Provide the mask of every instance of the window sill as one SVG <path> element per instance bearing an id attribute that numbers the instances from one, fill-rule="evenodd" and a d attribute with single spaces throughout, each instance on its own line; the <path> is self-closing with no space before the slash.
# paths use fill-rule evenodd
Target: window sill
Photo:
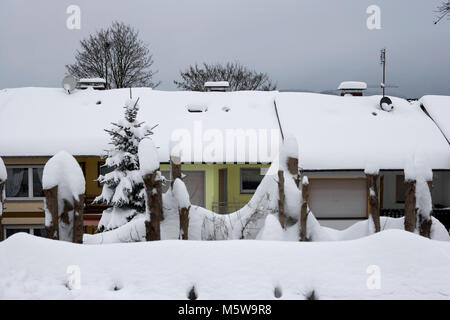
<path id="1" fill-rule="evenodd" d="M 45 198 L 6 198 L 5 201 L 5 203 L 11 202 L 9 203 L 18 202 L 41 202 L 45 200 Z"/>
<path id="2" fill-rule="evenodd" d="M 240 191 L 240 194 L 243 195 L 251 195 L 255 194 L 256 190 L 254 191 Z"/>

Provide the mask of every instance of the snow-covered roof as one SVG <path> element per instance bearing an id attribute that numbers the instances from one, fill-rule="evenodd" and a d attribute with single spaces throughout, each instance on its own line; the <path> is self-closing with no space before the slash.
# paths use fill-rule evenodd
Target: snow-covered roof
<path id="1" fill-rule="evenodd" d="M 102 91 L 92 90 L 78 90 L 69 95 L 59 88 L 19 88 L 0 90 L 0 156 L 51 156 L 63 149 L 74 155 L 103 155 L 105 149 L 109 148 L 110 136 L 103 130 L 111 127 L 111 122 L 116 122 L 123 118 L 124 106 L 130 94 L 130 89 L 119 89 Z M 222 93 L 206 92 L 168 92 L 153 90 L 149 88 L 135 88 L 131 91 L 134 99 L 140 97 L 138 119 L 151 126 L 156 125 L 152 138 L 158 148 L 160 162 L 169 162 L 169 145 L 171 138 L 178 141 L 181 137 L 192 140 L 191 156 L 181 154 L 182 162 L 214 162 L 215 158 L 206 153 L 197 158 L 195 152 L 197 137 L 213 139 L 204 135 L 217 133 L 225 138 L 227 130 L 240 129 L 246 130 L 250 128 L 256 131 L 270 129 L 279 131 L 273 102 L 276 92 L 228 92 Z M 236 152 L 235 162 L 248 162 L 248 155 Z M 191 106 L 202 106 L 203 112 L 191 112 L 187 109 Z M 210 142 L 204 141 L 203 145 L 204 151 Z"/>
<path id="2" fill-rule="evenodd" d="M 344 81 L 339 85 L 338 90 L 365 90 L 367 89 L 367 85 L 365 82 L 355 81 Z"/>
<path id="3" fill-rule="evenodd" d="M 285 136 L 290 133 L 296 137 L 299 144 L 300 163 L 306 169 L 312 170 L 331 169 L 363 169 L 375 163 L 381 169 L 404 169 L 407 158 L 416 157 L 425 157 L 432 169 L 450 169 L 450 147 L 439 130 L 433 122 L 421 109 L 419 103 L 410 103 L 403 99 L 391 97 L 395 109 L 391 112 L 382 111 L 379 107 L 380 96 L 356 97 L 344 97 L 307 93 L 281 93 L 277 95 L 276 103 Z"/>
<path id="4" fill-rule="evenodd" d="M 300 163 L 308 170 L 353 169 L 364 169 L 369 165 L 376 165 L 383 169 L 403 169 L 408 157 L 425 154 L 428 158 L 430 167 L 434 169 L 450 169 L 450 147 L 435 123 L 422 111 L 418 102 L 412 104 L 403 99 L 392 98 L 395 108 L 391 113 L 379 109 L 380 96 L 360 97 L 343 97 L 310 93 L 301 93 L 248 91 L 219 93 L 211 92 L 177 92 L 159 91 L 148 88 L 136 88 L 132 90 L 133 98 L 140 97 L 138 119 L 151 126 L 156 125 L 152 138 L 158 148 L 159 161 L 163 163 L 170 161 L 170 140 L 180 141 L 180 145 L 186 143 L 179 138 L 190 139 L 192 155 L 181 153 L 181 161 L 186 162 L 229 162 L 225 145 L 223 154 L 210 154 L 207 147 L 216 142 L 213 137 L 222 137 L 225 144 L 228 132 L 238 129 L 245 131 L 252 130 L 258 134 L 258 144 L 267 147 L 269 155 L 272 148 L 270 134 L 279 134 L 279 126 L 274 104 L 276 100 L 281 125 L 285 136 L 290 133 L 295 136 L 299 144 Z M 52 156 L 63 149 L 74 155 L 103 155 L 105 149 L 109 148 L 110 137 L 104 130 L 123 117 L 125 102 L 129 99 L 130 89 L 100 90 L 79 90 L 69 95 L 59 88 L 19 88 L 0 90 L 0 156 Z M 256 162 L 249 158 L 248 135 L 244 153 L 234 149 L 235 156 L 231 162 Z M 203 154 L 195 153 L 197 137 L 203 137 Z M 268 161 L 260 156 L 265 151 L 258 146 L 258 162 Z M 266 143 L 260 136 L 260 132 L 268 135 Z M 450 119 L 442 113 L 442 124 Z"/>
<path id="5" fill-rule="evenodd" d="M 106 80 L 102 78 L 82 78 L 77 81 L 80 83 L 106 83 Z"/>
<path id="6" fill-rule="evenodd" d="M 425 108 L 429 114 L 446 137 L 447 140 L 450 141 L 450 96 L 436 96 L 428 95 L 421 98 L 420 101 Z"/>
<path id="7" fill-rule="evenodd" d="M 229 87 L 229 82 L 227 81 L 209 81 L 204 83 L 204 87 Z"/>

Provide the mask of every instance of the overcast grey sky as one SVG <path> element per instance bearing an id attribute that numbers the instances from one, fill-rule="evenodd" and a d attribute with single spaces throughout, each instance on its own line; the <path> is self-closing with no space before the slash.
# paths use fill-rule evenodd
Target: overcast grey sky
<path id="1" fill-rule="evenodd" d="M 173 80 L 178 78 L 179 71 L 196 62 L 221 62 L 238 60 L 256 70 L 267 72 L 280 89 L 303 89 L 317 91 L 335 89 L 341 80 L 361 80 L 373 85 L 381 82 L 381 67 L 379 63 L 379 50 L 385 46 L 388 51 L 388 82 L 401 86 L 395 93 L 409 97 L 419 97 L 425 94 L 450 94 L 450 21 L 444 20 L 437 25 L 432 24 L 436 15 L 433 11 L 442 0 L 307 0 L 146 0 L 95 1 L 59 0 L 0 0 L 0 88 L 31 86 L 58 87 L 65 73 L 65 64 L 73 62 L 73 57 L 81 39 L 116 20 L 131 24 L 140 31 L 141 37 L 148 44 L 154 55 L 155 67 L 159 72 L 155 79 L 163 81 L 159 89 L 176 90 Z M 71 3 L 81 7 L 81 30 L 66 29 L 67 8 Z M 381 8 L 381 30 L 370 30 L 366 27 L 367 7 L 374 4 Z"/>

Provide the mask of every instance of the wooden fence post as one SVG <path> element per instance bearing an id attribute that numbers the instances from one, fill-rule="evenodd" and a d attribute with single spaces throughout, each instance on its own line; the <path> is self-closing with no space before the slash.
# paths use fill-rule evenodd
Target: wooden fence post
<path id="1" fill-rule="evenodd" d="M 278 184 L 279 198 L 278 202 L 279 220 L 281 225 L 283 229 L 285 228 L 285 224 L 284 205 L 285 196 L 284 187 L 284 171 L 280 170 L 278 172 Z"/>
<path id="2" fill-rule="evenodd" d="M 380 232 L 381 228 L 380 219 L 380 213 L 378 197 L 378 180 L 379 176 L 374 174 L 366 174 L 367 182 L 367 188 L 369 207 L 369 211 L 375 226 L 375 232 Z"/>
<path id="3" fill-rule="evenodd" d="M 172 183 L 171 181 L 171 185 L 172 187 L 174 182 L 177 178 L 181 179 L 182 178 L 181 163 L 181 158 L 176 156 L 172 156 L 174 155 L 170 156 L 171 175 Z"/>
<path id="4" fill-rule="evenodd" d="M 3 205 L 3 200 L 4 202 L 3 196 L 3 192 L 6 182 L 7 181 L 0 181 L 0 241 L 3 241 L 4 239 L 4 234 L 2 221 Z"/>
<path id="5" fill-rule="evenodd" d="M 420 235 L 429 238 L 431 238 L 432 215 L 432 211 L 430 212 L 429 213 L 429 219 L 423 219 L 421 214 L 420 216 L 419 214 L 419 231 Z M 427 181 L 428 186 L 430 194 L 430 198 L 431 197 L 432 189 L 432 181 Z"/>
<path id="6" fill-rule="evenodd" d="M 406 231 L 414 232 L 416 227 L 416 215 L 417 211 L 416 207 L 415 182 L 414 180 L 405 180 L 405 215 L 404 226 Z"/>
<path id="7" fill-rule="evenodd" d="M 188 240 L 189 219 L 189 214 L 190 206 L 187 208 L 180 208 L 179 214 L 180 218 L 180 239 L 183 240 Z"/>
<path id="8" fill-rule="evenodd" d="M 79 244 L 83 243 L 84 225 L 83 226 L 84 216 L 84 204 L 85 196 L 86 195 L 82 194 L 77 198 L 80 200 L 76 201 L 74 198 L 74 210 L 73 231 L 73 243 L 79 243 Z"/>
<path id="9" fill-rule="evenodd" d="M 143 177 L 147 199 L 146 203 L 147 209 L 150 213 L 150 221 L 145 221 L 146 231 L 146 240 L 149 241 L 161 240 L 160 229 L 160 222 L 162 219 L 162 184 L 161 179 L 157 179 L 159 170 L 157 170 L 152 173 L 144 176 Z M 154 189 L 157 192 L 153 192 Z"/>
<path id="10" fill-rule="evenodd" d="M 187 208 L 180 208 L 179 214 L 180 228 L 180 239 L 184 240 L 188 240 L 189 215 L 190 206 Z M 182 180 L 181 158 L 177 156 L 171 155 L 170 159 L 171 173 L 171 180 L 172 178 L 171 186 L 173 187 L 175 180 L 178 179 Z"/>
<path id="11" fill-rule="evenodd" d="M 44 192 L 47 210 L 51 216 L 51 220 L 50 225 L 46 226 L 47 238 L 57 240 L 59 240 L 59 228 L 58 205 L 58 185 L 50 189 L 43 190 Z"/>
<path id="12" fill-rule="evenodd" d="M 300 241 L 307 241 L 307 219 L 309 212 L 309 182 L 307 177 L 305 176 L 302 180 L 302 200 L 303 200 L 301 208 L 300 225 Z"/>
<path id="13" fill-rule="evenodd" d="M 289 157 L 287 161 L 287 165 L 289 173 L 295 177 L 295 182 L 297 186 L 298 188 L 300 184 L 300 176 L 298 173 L 298 158 L 295 158 Z"/>

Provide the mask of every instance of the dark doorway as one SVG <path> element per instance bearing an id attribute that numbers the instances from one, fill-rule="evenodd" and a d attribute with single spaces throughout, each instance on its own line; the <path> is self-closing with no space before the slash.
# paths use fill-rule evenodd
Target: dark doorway
<path id="1" fill-rule="evenodd" d="M 219 169 L 219 213 L 224 214 L 228 213 L 227 202 L 228 202 L 227 191 L 227 169 Z"/>

